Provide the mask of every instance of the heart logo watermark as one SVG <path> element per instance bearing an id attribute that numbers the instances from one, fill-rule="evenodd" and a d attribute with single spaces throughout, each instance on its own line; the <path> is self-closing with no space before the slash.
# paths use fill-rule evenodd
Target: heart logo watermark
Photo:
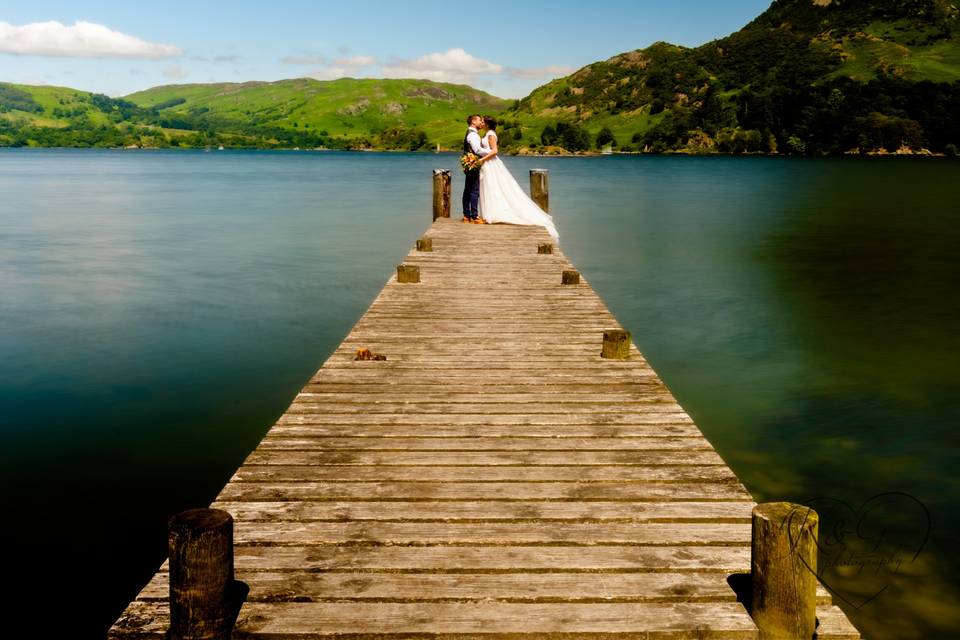
<path id="1" fill-rule="evenodd" d="M 811 516 L 811 510 L 819 514 L 818 561 L 816 571 L 800 556 L 801 562 L 812 572 L 826 589 L 855 609 L 859 609 L 875 599 L 889 587 L 893 578 L 906 566 L 916 561 L 929 539 L 932 523 L 929 511 L 922 502 L 910 494 L 895 491 L 874 495 L 856 509 L 844 500 L 828 497 L 821 497 L 810 500 L 790 513 L 784 523 L 788 531 L 801 531 L 800 524 Z M 878 587 L 863 596 L 852 596 L 837 588 L 830 575 L 835 572 L 842 572 L 845 576 L 869 578 Z M 793 550 L 800 541 L 790 539 L 790 545 Z"/>

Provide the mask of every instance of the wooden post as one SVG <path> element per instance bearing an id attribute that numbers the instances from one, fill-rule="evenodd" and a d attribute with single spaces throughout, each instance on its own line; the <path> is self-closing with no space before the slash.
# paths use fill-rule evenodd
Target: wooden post
<path id="1" fill-rule="evenodd" d="M 538 254 L 553 254 L 553 247 L 552 243 L 539 243 L 538 246 Z"/>
<path id="2" fill-rule="evenodd" d="M 561 281 L 562 285 L 576 285 L 580 283 L 580 275 L 578 271 L 572 270 L 564 270 L 562 273 L 562 279 Z"/>
<path id="3" fill-rule="evenodd" d="M 450 170 L 438 169 L 433 169 L 433 221 L 441 217 L 446 218 L 450 218 L 451 204 L 451 174 Z"/>
<path id="4" fill-rule="evenodd" d="M 760 639 L 769 640 L 812 638 L 816 628 L 816 578 L 818 514 L 808 507 L 784 502 L 759 504 L 752 510 L 752 555 L 751 559 L 752 597 L 751 615 L 760 632 Z"/>
<path id="5" fill-rule="evenodd" d="M 625 360 L 629 358 L 631 335 L 629 331 L 615 329 L 603 331 L 603 338 L 601 356 L 603 358 Z"/>
<path id="6" fill-rule="evenodd" d="M 170 602 L 170 640 L 227 640 L 230 636 L 233 618 L 230 600 L 230 595 L 234 580 L 233 553 L 233 519 L 227 511 L 212 509 L 194 509 L 177 514 L 169 521 L 168 536 Z"/>
<path id="7" fill-rule="evenodd" d="M 432 238 L 421 238 L 416 241 L 416 250 L 420 252 L 432 252 Z"/>
<path id="8" fill-rule="evenodd" d="M 397 266 L 397 282 L 402 283 L 420 283 L 420 271 L 419 266 L 402 264 Z"/>
<path id="9" fill-rule="evenodd" d="M 529 171 L 530 179 L 530 187 L 531 199 L 545 212 L 549 212 L 549 186 L 548 171 L 545 169 L 532 169 Z"/>

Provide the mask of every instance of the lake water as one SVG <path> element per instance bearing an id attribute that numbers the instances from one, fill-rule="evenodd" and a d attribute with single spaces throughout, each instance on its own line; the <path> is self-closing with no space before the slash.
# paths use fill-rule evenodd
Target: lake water
<path id="1" fill-rule="evenodd" d="M 251 152 L 0 150 L 0 427 L 7 585 L 18 585 L 20 597 L 9 606 L 24 624 L 36 624 L 30 612 L 42 610 L 45 627 L 67 626 L 75 637 L 100 637 L 165 556 L 165 521 L 174 512 L 209 503 L 307 379 L 338 344 L 430 221 L 430 169 L 456 166 L 456 155 Z M 758 500 L 817 501 L 826 576 L 853 620 L 873 639 L 952 638 L 960 627 L 958 505 L 960 493 L 960 251 L 959 163 L 950 160 L 605 157 L 601 158 L 506 158 L 509 168 L 524 182 L 528 168 L 545 167 L 551 171 L 551 202 L 564 250 L 596 288 L 696 422 Z M 462 183 L 454 170 L 455 204 Z"/>

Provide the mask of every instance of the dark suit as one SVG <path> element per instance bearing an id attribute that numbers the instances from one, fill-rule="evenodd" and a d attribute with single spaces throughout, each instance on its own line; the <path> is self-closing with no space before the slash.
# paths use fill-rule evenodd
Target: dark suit
<path id="1" fill-rule="evenodd" d="M 462 199 L 463 215 L 470 219 L 478 219 L 479 215 L 480 173 L 479 169 L 474 170 L 465 171 L 465 181 Z M 472 153 L 479 155 L 472 147 L 468 139 L 470 132 L 469 128 L 463 139 L 463 154 Z"/>

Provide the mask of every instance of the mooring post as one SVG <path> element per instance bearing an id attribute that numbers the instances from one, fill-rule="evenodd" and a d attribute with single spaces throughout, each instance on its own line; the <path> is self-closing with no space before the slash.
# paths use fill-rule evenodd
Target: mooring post
<path id="1" fill-rule="evenodd" d="M 816 629 L 816 580 L 818 514 L 808 507 L 785 502 L 758 504 L 752 511 L 752 543 L 751 566 L 752 598 L 751 614 L 763 640 L 811 639 Z"/>
<path id="2" fill-rule="evenodd" d="M 230 596 L 234 580 L 233 551 L 233 519 L 227 511 L 212 509 L 194 509 L 177 514 L 169 521 L 168 534 L 170 605 L 170 640 L 226 640 L 230 638 L 233 615 Z"/>
<path id="3" fill-rule="evenodd" d="M 451 204 L 451 171 L 443 169 L 433 169 L 433 221 L 441 217 L 446 218 L 450 218 Z"/>
<path id="4" fill-rule="evenodd" d="M 401 264 L 397 266 L 397 283 L 420 283 L 420 268 L 416 265 Z"/>
<path id="5" fill-rule="evenodd" d="M 574 270 L 563 270 L 562 272 L 561 285 L 576 285 L 580 283 L 580 275 L 578 271 Z"/>
<path id="6" fill-rule="evenodd" d="M 553 254 L 553 243 L 539 243 L 538 246 L 538 254 Z"/>
<path id="7" fill-rule="evenodd" d="M 549 212 L 549 187 L 548 170 L 544 169 L 532 169 L 529 171 L 530 181 L 530 187 L 531 199 L 545 212 Z"/>
<path id="8" fill-rule="evenodd" d="M 424 237 L 416 241 L 416 250 L 419 252 L 432 252 L 432 238 Z"/>
<path id="9" fill-rule="evenodd" d="M 629 359 L 629 350 L 631 338 L 630 332 L 620 329 L 612 329 L 603 331 L 602 349 L 601 354 L 601 358 L 624 360 Z"/>

